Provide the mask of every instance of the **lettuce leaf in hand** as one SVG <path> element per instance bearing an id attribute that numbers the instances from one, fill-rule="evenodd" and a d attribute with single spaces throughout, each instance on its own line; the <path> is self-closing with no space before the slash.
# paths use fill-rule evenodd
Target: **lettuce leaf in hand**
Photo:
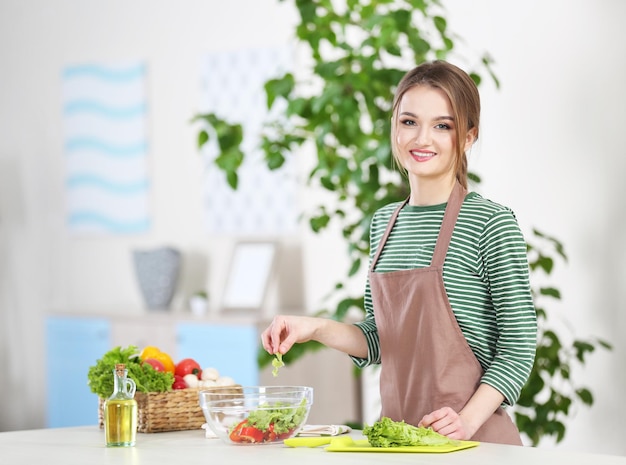
<path id="1" fill-rule="evenodd" d="M 139 355 L 138 347 L 131 345 L 126 348 L 116 347 L 104 354 L 101 358 L 97 360 L 95 365 L 90 367 L 88 371 L 88 384 L 92 392 L 105 399 L 112 395 L 114 388 L 114 377 L 113 372 L 116 364 L 121 363 L 125 364 L 128 371 L 128 377 L 135 381 L 138 392 L 166 392 L 172 390 L 173 378 L 172 373 L 156 371 L 150 364 L 142 364 Z"/>
<path id="2" fill-rule="evenodd" d="M 383 417 L 370 426 L 366 426 L 363 430 L 363 434 L 368 438 L 368 442 L 374 447 L 426 446 L 454 445 L 458 442 L 436 432 L 430 428 L 418 427 L 408 424 L 403 421 L 398 422 L 394 421 L 387 417 Z"/>

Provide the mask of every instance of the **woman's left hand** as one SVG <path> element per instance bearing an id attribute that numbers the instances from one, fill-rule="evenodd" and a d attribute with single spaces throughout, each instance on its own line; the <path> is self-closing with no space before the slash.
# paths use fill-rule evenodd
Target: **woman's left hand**
<path id="1" fill-rule="evenodd" d="M 428 414 L 423 417 L 418 424 L 419 427 L 430 427 L 435 431 L 452 439 L 463 440 L 469 440 L 474 433 L 469 431 L 467 426 L 460 415 L 450 407 L 443 407 Z"/>

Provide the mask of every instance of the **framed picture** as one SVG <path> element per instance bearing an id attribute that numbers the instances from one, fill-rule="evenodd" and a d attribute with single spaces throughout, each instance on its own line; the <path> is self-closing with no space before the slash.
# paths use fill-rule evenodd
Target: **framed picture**
<path id="1" fill-rule="evenodd" d="M 255 242 L 241 242 L 235 244 L 222 302 L 223 311 L 234 310 L 262 310 L 266 295 L 269 281 L 273 271 L 277 246 L 274 242 L 269 241 Z"/>

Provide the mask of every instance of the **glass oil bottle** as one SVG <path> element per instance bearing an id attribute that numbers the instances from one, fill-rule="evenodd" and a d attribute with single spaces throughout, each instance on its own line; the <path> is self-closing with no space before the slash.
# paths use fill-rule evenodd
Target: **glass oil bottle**
<path id="1" fill-rule="evenodd" d="M 136 386 L 135 382 L 128 377 L 128 372 L 124 364 L 116 364 L 114 371 L 114 392 L 106 401 L 104 407 L 104 426 L 105 430 L 106 446 L 111 447 L 129 447 L 134 446 L 136 442 L 137 422 L 137 403 L 134 397 Z"/>

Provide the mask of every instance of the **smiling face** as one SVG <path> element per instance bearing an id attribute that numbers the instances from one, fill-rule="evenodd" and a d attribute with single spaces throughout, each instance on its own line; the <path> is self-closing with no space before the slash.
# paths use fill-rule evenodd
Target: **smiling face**
<path id="1" fill-rule="evenodd" d="M 407 90 L 400 100 L 395 117 L 394 134 L 395 155 L 401 166 L 407 171 L 411 185 L 416 183 L 435 182 L 445 187 L 449 186 L 454 182 L 458 157 L 456 141 L 456 123 L 449 99 L 442 90 L 428 85 L 417 85 Z M 467 134 L 464 146 L 464 151 L 468 149 L 473 142 L 474 138 L 471 131 Z"/>

